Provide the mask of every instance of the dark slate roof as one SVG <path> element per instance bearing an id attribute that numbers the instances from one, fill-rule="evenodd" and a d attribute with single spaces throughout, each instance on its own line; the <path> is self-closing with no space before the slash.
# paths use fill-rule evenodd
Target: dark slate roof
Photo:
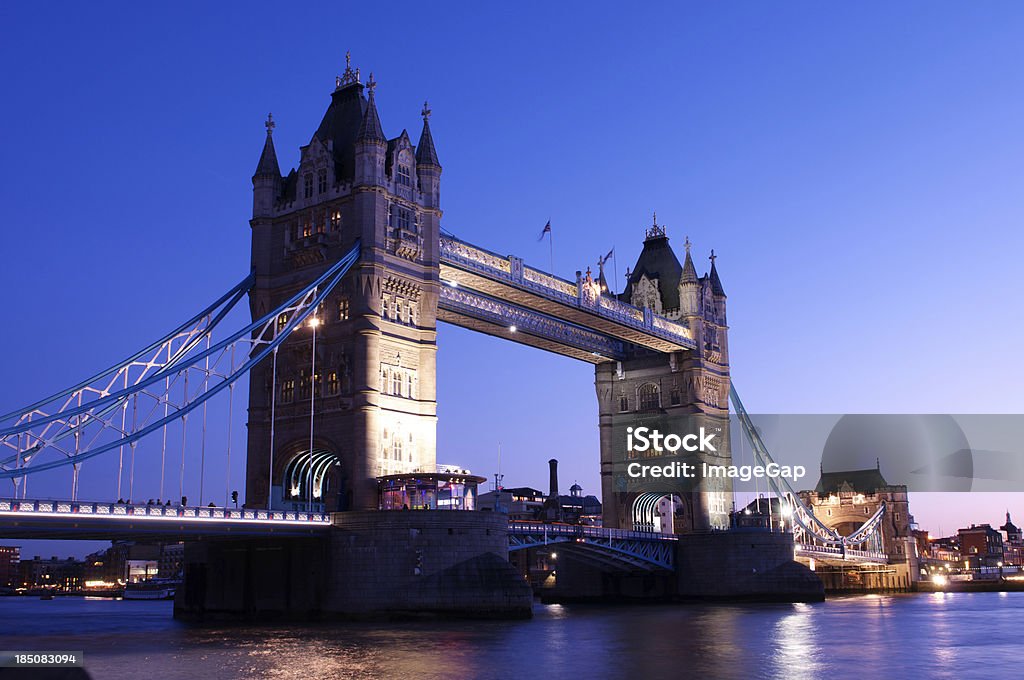
<path id="1" fill-rule="evenodd" d="M 715 264 L 714 259 L 712 259 L 711 267 L 709 277 L 710 275 L 710 283 L 713 295 L 725 297 L 725 293 L 720 280 Z"/>
<path id="2" fill-rule="evenodd" d="M 383 143 L 386 142 L 375 103 L 374 94 L 372 88 L 369 97 L 358 132 L 356 136 L 356 141 L 371 141 Z"/>
<path id="3" fill-rule="evenodd" d="M 318 139 L 325 143 L 329 141 L 333 142 L 333 150 L 335 161 L 335 173 L 337 178 L 350 181 L 354 176 L 355 159 L 354 143 L 362 122 L 367 103 L 362 96 L 362 83 L 353 83 L 337 89 L 332 95 L 332 100 L 315 134 Z"/>
<path id="4" fill-rule="evenodd" d="M 822 472 L 821 476 L 815 491 L 820 494 L 838 493 L 845 482 L 857 493 L 872 494 L 876 489 L 888 486 L 888 484 L 878 469 L 832 472 Z"/>
<path id="5" fill-rule="evenodd" d="M 440 166 L 428 121 L 425 117 L 421 136 L 416 151 L 416 157 L 417 165 L 429 165 Z"/>
<path id="6" fill-rule="evenodd" d="M 663 309 L 668 310 L 679 308 L 679 292 L 678 287 L 683 269 L 669 244 L 667 236 L 662 235 L 646 239 L 641 253 L 630 275 L 622 296 L 623 301 L 631 301 L 633 287 L 644 274 L 650 279 L 658 279 Z"/>
<path id="7" fill-rule="evenodd" d="M 272 135 L 268 132 L 263 150 L 256 170 L 254 176 L 272 176 L 276 178 L 280 178 L 280 171 L 275 149 L 272 139 Z"/>

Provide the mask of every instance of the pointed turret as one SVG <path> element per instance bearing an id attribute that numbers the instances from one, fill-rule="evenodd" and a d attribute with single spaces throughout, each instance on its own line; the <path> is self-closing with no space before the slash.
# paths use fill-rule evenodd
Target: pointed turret
<path id="1" fill-rule="evenodd" d="M 710 274 L 709 272 L 711 290 L 714 295 L 722 297 L 726 297 L 725 293 L 723 288 L 716 268 L 715 261 L 717 257 L 712 249 L 710 257 L 711 263 Z"/>
<path id="2" fill-rule="evenodd" d="M 273 122 L 272 114 L 268 113 L 268 117 L 265 123 L 266 131 L 266 138 L 259 162 L 253 177 L 269 177 L 280 178 L 280 171 L 272 136 L 273 130 L 276 124 Z"/>
<path id="3" fill-rule="evenodd" d="M 423 120 L 423 127 L 420 139 L 416 151 L 416 170 L 419 188 L 423 194 L 429 206 L 433 208 L 439 208 L 439 185 L 441 170 L 429 125 L 431 111 L 426 100 L 421 113 Z"/>
<path id="4" fill-rule="evenodd" d="M 265 123 L 266 131 L 266 139 L 257 168 L 252 178 L 253 188 L 253 217 L 266 217 L 272 213 L 275 202 L 280 197 L 282 180 L 272 136 L 275 125 L 272 116 L 269 112 Z"/>
<path id="5" fill-rule="evenodd" d="M 698 284 L 698 277 L 692 260 L 691 251 L 691 242 L 687 236 L 684 243 L 685 249 L 685 257 L 680 282 L 684 284 Z"/>
<path id="6" fill-rule="evenodd" d="M 356 143 L 363 143 L 370 142 L 385 145 L 386 143 L 375 102 L 375 91 L 376 83 L 371 72 L 370 78 L 367 84 L 368 94 L 368 102 L 356 138 Z"/>
<path id="7" fill-rule="evenodd" d="M 423 126 L 420 139 L 416 151 L 416 160 L 418 166 L 435 166 L 440 167 L 429 124 L 429 119 L 431 112 L 425 100 L 422 112 L 423 120 Z"/>

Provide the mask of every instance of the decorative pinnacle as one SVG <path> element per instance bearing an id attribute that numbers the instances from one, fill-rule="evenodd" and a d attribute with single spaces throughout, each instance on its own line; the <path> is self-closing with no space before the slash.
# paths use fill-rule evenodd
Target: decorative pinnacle
<path id="1" fill-rule="evenodd" d="M 684 245 L 686 253 L 689 254 L 691 250 L 691 243 L 687 235 L 685 238 Z"/>
<path id="2" fill-rule="evenodd" d="M 346 51 L 345 57 L 346 65 L 344 73 L 340 76 L 336 77 L 336 87 L 340 88 L 347 85 L 359 82 L 359 71 L 357 68 L 354 72 L 351 66 L 351 56 L 350 51 Z"/>
<path id="3" fill-rule="evenodd" d="M 265 123 L 265 128 L 266 126 L 268 136 L 272 135 L 273 130 L 276 126 L 275 122 L 274 122 L 272 117 L 272 113 L 268 113 L 267 119 Z"/>
<path id="4" fill-rule="evenodd" d="M 374 91 L 377 84 L 373 76 L 372 71 L 369 75 L 369 79 L 366 85 L 370 96 L 374 96 Z M 358 75 L 358 69 L 357 72 Z"/>
<path id="5" fill-rule="evenodd" d="M 428 105 L 428 103 L 425 99 L 421 114 L 425 122 L 427 122 L 432 112 Z"/>
<path id="6" fill-rule="evenodd" d="M 659 225 L 657 222 L 657 217 L 656 212 L 653 212 L 652 226 L 646 230 L 646 239 L 648 240 L 666 236 L 666 234 L 664 225 Z"/>
<path id="7" fill-rule="evenodd" d="M 717 257 L 714 252 L 713 248 L 709 257 L 713 267 Z"/>

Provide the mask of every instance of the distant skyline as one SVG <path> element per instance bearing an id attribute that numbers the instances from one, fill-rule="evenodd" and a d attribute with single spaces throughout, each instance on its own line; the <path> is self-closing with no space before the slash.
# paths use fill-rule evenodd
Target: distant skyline
<path id="1" fill-rule="evenodd" d="M 91 374 L 162 334 L 237 282 L 249 269 L 250 180 L 263 144 L 266 112 L 274 112 L 276 150 L 286 173 L 317 126 L 349 49 L 355 66 L 378 80 L 377 101 L 386 136 L 418 132 L 423 99 L 429 100 L 441 175 L 442 226 L 459 236 L 548 270 L 548 245 L 536 240 L 547 219 L 553 224 L 555 273 L 570 279 L 614 246 L 619 283 L 635 261 L 654 210 L 678 253 L 689 235 L 700 274 L 713 247 L 728 300 L 732 376 L 749 410 L 763 413 L 1023 413 L 1022 315 L 1016 297 L 1024 287 L 1021 191 L 1024 180 L 1024 8 L 1017 3 L 879 2 L 850 5 L 734 3 L 514 5 L 336 4 L 283 10 L 280 4 L 210 5 L 184 2 L 172 6 L 7 4 L 0 8 L 0 49 L 6 68 L 0 196 L 6 211 L 0 289 L 6 292 L 8 331 L 0 337 L 0 411 L 10 411 Z M 546 488 L 546 460 L 560 458 L 562 481 L 599 494 L 597 407 L 591 366 L 445 325 L 438 337 L 438 458 L 492 478 L 500 442 L 506 484 Z M 915 497 L 910 508 L 924 529 L 949 532 L 972 522 L 1001 524 L 1005 509 L 1024 517 L 1024 494 Z M 83 468 L 83 495 L 110 499 L 117 462 L 108 459 Z M 30 489 L 64 494 L 67 477 L 42 475 Z M 245 450 L 244 416 L 236 417 L 232 446 Z M 224 496 L 224 471 L 210 469 L 206 482 Z M 139 475 L 144 498 L 155 495 L 152 470 Z M 231 479 L 242 480 L 244 456 L 236 456 Z M 224 441 L 226 427 L 220 422 L 210 432 Z"/>

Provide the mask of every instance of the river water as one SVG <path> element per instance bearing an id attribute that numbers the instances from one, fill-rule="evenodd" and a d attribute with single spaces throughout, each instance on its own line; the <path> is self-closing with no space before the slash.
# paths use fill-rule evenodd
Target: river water
<path id="1" fill-rule="evenodd" d="M 844 597 L 817 604 L 594 606 L 536 605 L 532 621 L 424 622 L 262 626 L 199 626 L 182 624 L 171 619 L 172 603 L 69 598 L 46 601 L 24 597 L 0 597 L 0 649 L 84 651 L 85 665 L 94 680 L 148 678 L 154 680 L 396 678 L 412 680 L 498 678 L 759 678 L 792 677 L 925 678 L 1020 677 L 1024 593 L 961 593 Z"/>

